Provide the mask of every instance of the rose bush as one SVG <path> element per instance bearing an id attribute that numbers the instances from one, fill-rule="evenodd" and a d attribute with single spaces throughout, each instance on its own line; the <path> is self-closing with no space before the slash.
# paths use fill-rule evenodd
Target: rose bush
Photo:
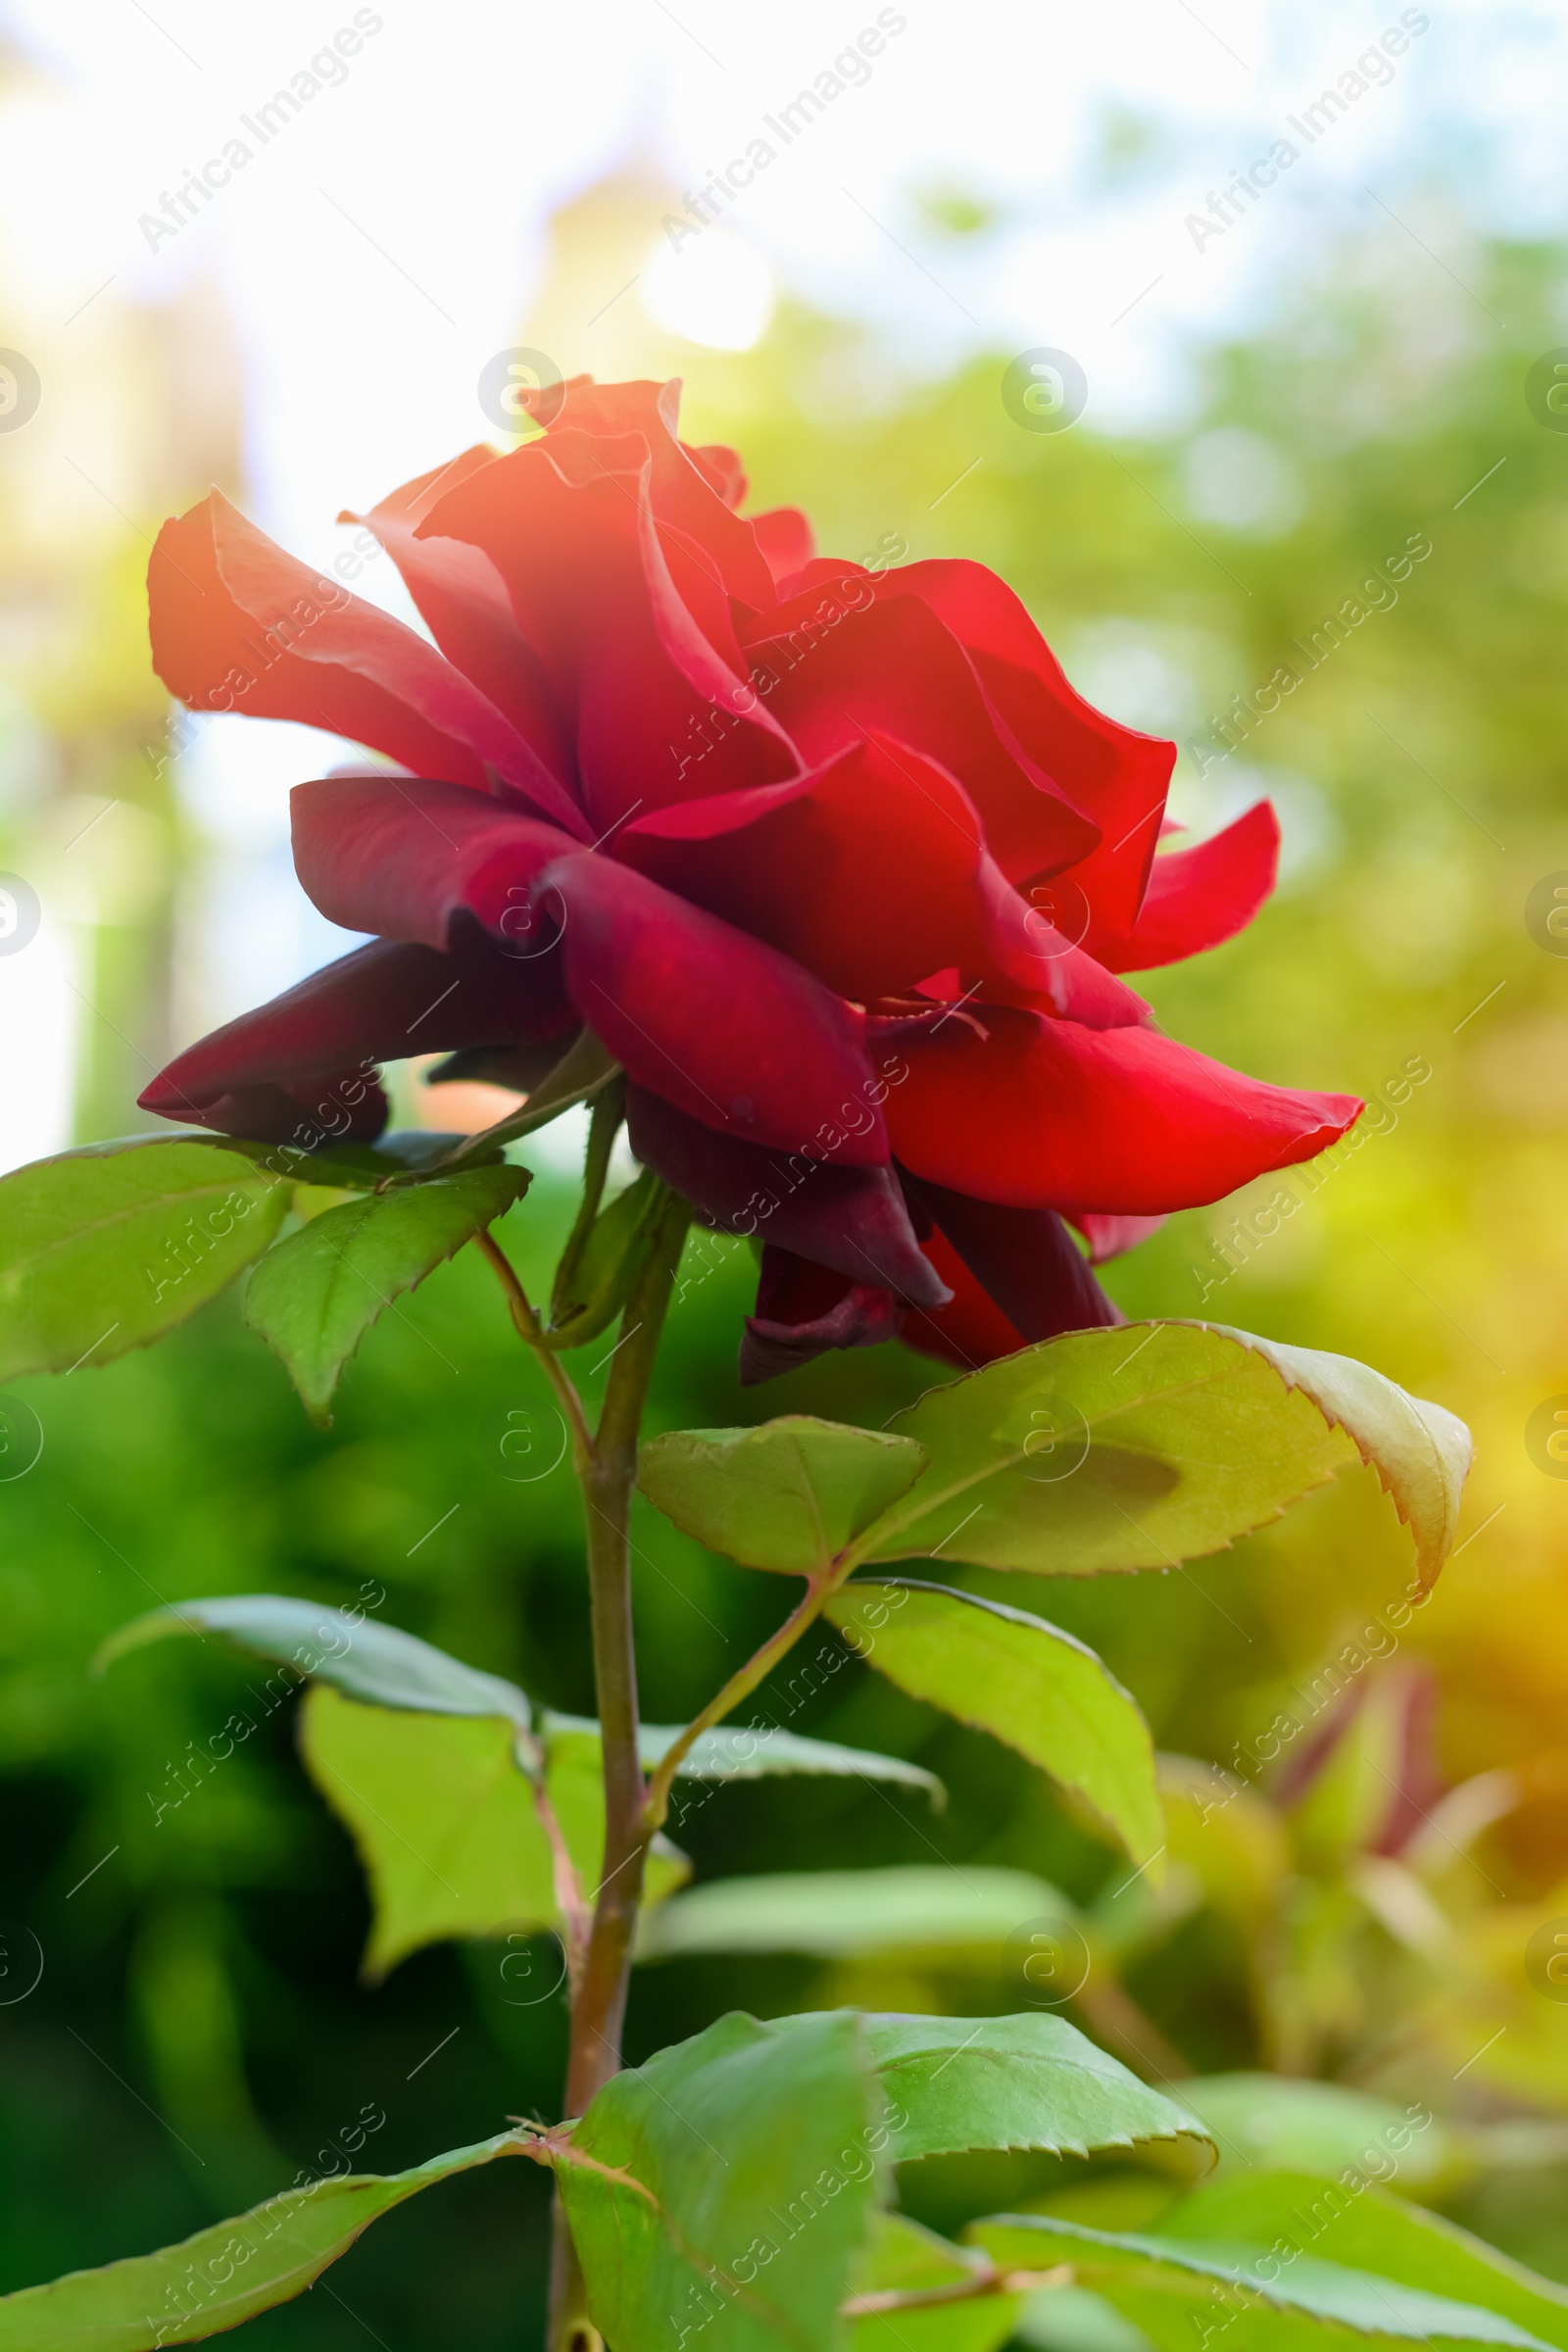
<path id="1" fill-rule="evenodd" d="M 294 861 L 314 905 L 369 943 L 181 1054 L 141 1098 L 158 1114 L 252 1138 L 285 1140 L 323 1092 L 354 1106 L 331 1123 L 368 1139 L 387 1116 L 373 1065 L 440 1049 L 450 1076 L 483 1075 L 526 1093 L 586 1026 L 626 1069 L 632 1149 L 711 1224 L 763 1242 L 760 1295 L 742 1357 L 749 1377 L 894 1333 L 967 1363 L 1116 1315 L 1063 1220 L 1103 1259 L 1164 1216 L 1320 1151 L 1350 1125 L 1356 1101 L 1261 1085 L 1165 1037 L 1121 975 L 1214 947 L 1248 922 L 1273 885 L 1278 831 L 1266 802 L 1203 844 L 1156 856 L 1174 749 L 1099 714 L 1074 692 L 1015 595 L 979 564 L 927 560 L 880 571 L 815 556 L 806 518 L 789 509 L 742 517 L 745 480 L 733 452 L 678 441 L 675 386 L 569 384 L 545 430 L 503 457 L 477 447 L 361 516 L 397 564 L 434 643 L 288 557 L 216 493 L 161 531 L 149 571 L 155 665 L 187 706 L 301 721 L 368 748 L 387 763 L 300 784 L 293 796 Z"/>

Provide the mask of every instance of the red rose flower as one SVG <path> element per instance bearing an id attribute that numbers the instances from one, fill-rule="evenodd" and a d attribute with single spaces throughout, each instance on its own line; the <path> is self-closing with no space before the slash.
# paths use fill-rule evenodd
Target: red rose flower
<path id="1" fill-rule="evenodd" d="M 805 517 L 787 509 L 742 518 L 743 476 L 733 452 L 679 443 L 675 386 L 573 382 L 545 433 L 502 457 L 480 447 L 402 489 L 363 518 L 398 564 L 434 643 L 289 559 L 216 493 L 161 532 L 149 571 L 157 672 L 190 707 L 299 720 L 370 748 L 392 765 L 299 785 L 292 800 L 300 881 L 324 915 L 376 940 L 184 1052 L 141 1098 L 158 1113 L 246 1136 L 287 1138 L 315 1094 L 378 1062 L 440 1048 L 525 1092 L 587 1025 L 626 1069 L 631 1147 L 718 1228 L 761 1237 L 764 1265 L 744 1361 L 756 1378 L 821 1348 L 905 1336 L 966 1361 L 1116 1314 L 1061 1220 L 1108 1256 L 1162 1217 L 1316 1152 L 1346 1131 L 1359 1103 L 1254 1083 L 1163 1036 L 1120 974 L 1211 948 L 1247 923 L 1273 884 L 1278 830 L 1265 803 L 1202 845 L 1155 857 L 1174 748 L 1109 721 L 1074 693 L 1017 598 L 979 564 L 932 560 L 882 570 L 815 557 Z M 385 1099 L 367 1076 L 342 1086 L 361 1138 L 380 1131 Z"/>

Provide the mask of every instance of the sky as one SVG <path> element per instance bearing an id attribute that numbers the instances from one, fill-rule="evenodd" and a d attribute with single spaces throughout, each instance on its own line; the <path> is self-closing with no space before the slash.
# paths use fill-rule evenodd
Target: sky
<path id="1" fill-rule="evenodd" d="M 972 353 L 1067 352 L 1081 374 L 1087 419 L 1102 429 L 1178 428 L 1195 407 L 1205 346 L 1254 323 L 1359 222 L 1408 238 L 1411 267 L 1465 282 L 1467 240 L 1483 232 L 1560 233 L 1568 192 L 1568 0 L 1293 6 L 1265 0 L 1122 0 L 1118 6 L 805 0 L 787 11 L 697 0 L 606 0 L 591 10 L 527 8 L 493 0 L 277 0 L 263 11 L 185 0 L 0 0 L 0 35 L 24 66 L 0 93 L 0 266 L 9 294 L 84 420 L 82 462 L 46 490 L 103 517 L 116 480 L 93 471 L 92 416 L 116 396 L 94 358 L 95 306 L 171 307 L 194 286 L 216 288 L 240 352 L 246 506 L 264 526 L 306 560 L 327 563 L 345 544 L 334 517 L 494 431 L 478 388 L 546 282 L 553 214 L 617 171 L 668 181 L 670 212 L 619 285 L 588 268 L 553 312 L 554 365 L 615 373 L 630 306 L 698 349 L 755 343 L 783 297 L 869 326 L 888 381 L 940 376 Z M 324 959 L 344 944 L 304 906 L 287 866 L 285 785 L 322 762 L 305 734 L 236 717 L 195 733 L 179 764 L 186 804 L 213 840 L 213 862 L 180 935 L 191 1021 L 223 1017 Z M 58 1072 L 70 925 L 57 923 L 37 954 L 0 964 L 0 1015 L 36 1038 L 40 1072 L 26 1134 L 0 1142 L 0 1160 L 52 1147 L 67 1107 Z M 390 564 L 377 564 L 355 588 L 410 617 Z M 951 234 L 955 206 L 989 221 L 985 236 Z M 44 464 L 20 433 L 0 453 L 8 465 Z"/>
<path id="2" fill-rule="evenodd" d="M 1561 226 L 1567 178 L 1568 12 L 1562 5 L 1290 6 L 1259 0 L 1126 0 L 1114 7 L 807 0 L 785 12 L 697 0 L 610 0 L 588 12 L 460 0 L 353 9 L 343 0 L 284 0 L 260 12 L 177 0 L 8 0 L 0 24 L 50 81 L 6 109 L 8 244 L 25 271 L 74 307 L 111 283 L 120 297 L 157 305 L 199 275 L 217 279 L 240 332 L 247 377 L 247 451 L 258 518 L 314 554 L 341 503 L 367 501 L 482 428 L 474 388 L 485 360 L 508 345 L 544 269 L 551 211 L 630 158 L 646 159 L 685 193 L 753 151 L 751 183 L 724 199 L 725 272 L 708 230 L 665 239 L 629 298 L 710 324 L 728 307 L 744 328 L 770 281 L 828 311 L 875 322 L 906 368 L 937 374 L 973 348 L 1066 347 L 1087 370 L 1092 416 L 1109 426 L 1179 416 L 1188 352 L 1250 318 L 1347 222 L 1388 207 L 1420 236 L 1438 178 L 1479 228 Z M 1236 220 L 1195 231 L 1210 200 L 1284 139 L 1298 155 Z M 994 210 L 1000 233 L 980 240 L 933 239 L 922 208 L 955 194 Z M 1368 86 L 1309 146 L 1288 122 L 1348 74 Z M 213 160 L 232 174 L 177 228 L 160 220 L 161 201 Z M 264 141 L 244 123 L 300 74 L 322 85 Z M 596 315 L 617 289 L 585 283 L 573 367 L 592 361 Z M 822 76 L 843 86 L 785 141 L 786 108 Z M 1355 72 L 1386 31 L 1404 36 L 1404 53 Z M 237 137 L 250 159 L 221 161 Z"/>

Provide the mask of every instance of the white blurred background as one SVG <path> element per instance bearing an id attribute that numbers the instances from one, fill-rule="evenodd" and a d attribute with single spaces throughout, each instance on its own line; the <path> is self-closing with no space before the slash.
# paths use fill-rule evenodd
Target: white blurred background
<path id="1" fill-rule="evenodd" d="M 780 302 L 861 324 L 798 395 L 804 421 L 875 409 L 974 353 L 1065 347 L 1086 369 L 1091 423 L 1115 430 L 1179 428 L 1213 339 L 1244 328 L 1355 227 L 1405 243 L 1411 272 L 1442 270 L 1464 295 L 1469 236 L 1544 233 L 1562 221 L 1568 159 L 1568 13 L 1559 5 L 1289 6 L 1266 0 L 1130 0 L 1113 7 L 808 0 L 788 11 L 617 0 L 591 10 L 299 0 L 243 12 L 182 0 L 12 0 L 0 10 L 0 345 L 31 360 L 43 387 L 36 416 L 0 436 L 0 505 L 31 570 L 0 591 L 9 664 L 46 658 L 51 546 L 90 547 L 116 607 L 131 596 L 164 485 L 228 476 L 262 525 L 305 558 L 326 564 L 348 544 L 334 517 L 494 431 L 475 390 L 486 361 L 516 343 L 544 350 L 563 371 L 687 373 L 756 345 Z M 27 835 L 43 923 L 28 952 L 0 957 L 0 1166 L 68 1141 L 77 1053 L 114 1010 L 82 960 L 91 921 L 134 922 L 166 853 L 146 812 L 103 786 L 47 772 L 55 753 L 23 705 L 0 704 L 0 823 L 48 803 L 48 825 Z M 284 985 L 343 944 L 301 901 L 287 861 L 285 787 L 320 765 L 324 747 L 300 731 L 233 718 L 150 738 L 143 756 L 172 761 L 190 888 L 175 910 L 169 1019 L 185 1036 Z M 1198 459 L 1189 506 L 1228 524 L 1290 503 L 1261 446 Z M 1224 191 L 1282 139 L 1299 158 L 1227 222 Z M 708 227 L 690 204 L 739 158 L 752 175 Z M 1349 93 L 1342 115 L 1306 142 L 1302 116 L 1328 87 Z M 389 564 L 374 561 L 355 588 L 408 614 Z M 179 191 L 202 170 L 218 186 L 181 220 Z M 1404 26 L 1405 49 L 1358 68 L 1387 28 Z"/>

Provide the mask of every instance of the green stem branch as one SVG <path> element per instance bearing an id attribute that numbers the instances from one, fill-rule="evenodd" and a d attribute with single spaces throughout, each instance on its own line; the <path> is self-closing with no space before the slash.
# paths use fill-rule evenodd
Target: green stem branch
<path id="1" fill-rule="evenodd" d="M 653 1225 L 650 1247 L 628 1296 L 599 1421 L 578 1470 L 585 1505 L 592 1634 L 605 1796 L 605 1853 L 582 1970 L 572 2000 L 565 2103 L 568 2116 L 579 2116 L 602 2084 L 617 2072 L 631 1958 L 651 1830 L 645 1820 L 631 1599 L 629 1518 L 641 1420 L 658 1347 L 691 1212 L 688 1202 L 668 1194 Z M 581 2269 L 558 2193 L 555 2206 L 549 2335 L 550 2352 L 596 2352 L 600 2340 L 590 2322 Z"/>
<path id="2" fill-rule="evenodd" d="M 513 1265 L 491 1233 L 484 1231 L 474 1237 L 476 1245 L 495 1272 L 507 1299 L 514 1326 L 540 1363 L 560 1402 L 570 1442 L 574 1469 L 580 1481 L 584 1478 L 594 1456 L 594 1443 L 576 1388 L 556 1353 L 546 1344 L 539 1320 Z"/>
<path id="3" fill-rule="evenodd" d="M 681 1764 L 703 1733 L 716 1726 L 757 1687 L 819 1617 L 827 1601 L 840 1590 L 884 1531 L 884 1521 L 879 1521 L 808 1578 L 806 1592 L 794 1611 L 728 1681 L 672 1743 L 650 1778 L 644 1815 L 650 1834 L 662 1827 L 667 1813 L 671 1787 Z"/>
<path id="4" fill-rule="evenodd" d="M 715 1726 L 755 1690 L 816 1619 L 827 1597 L 836 1587 L 838 1579 L 831 1571 L 810 1576 L 804 1595 L 793 1612 L 741 1668 L 737 1670 L 670 1745 L 650 1778 L 642 1816 L 650 1836 L 662 1826 L 666 1817 L 672 1785 L 680 1766 L 701 1735 Z"/>

